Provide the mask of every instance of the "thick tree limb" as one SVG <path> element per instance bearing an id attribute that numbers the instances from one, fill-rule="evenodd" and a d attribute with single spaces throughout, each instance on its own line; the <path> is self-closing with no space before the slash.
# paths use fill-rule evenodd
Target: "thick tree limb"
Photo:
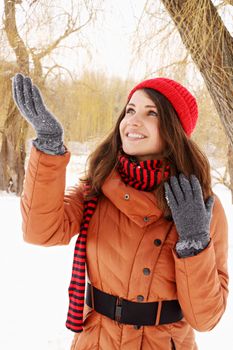
<path id="1" fill-rule="evenodd" d="M 161 0 L 173 20 L 180 34 L 182 41 L 190 53 L 193 60 L 199 69 L 205 81 L 208 90 L 212 98 L 216 108 L 224 126 L 232 146 L 233 147 L 233 55 L 233 39 L 224 24 L 215 7 L 210 0 Z"/>
<path id="2" fill-rule="evenodd" d="M 28 74 L 29 68 L 29 59 L 27 50 L 25 45 L 18 32 L 15 15 L 15 5 L 19 2 L 15 0 L 4 0 L 5 12 L 5 17 L 4 21 L 5 27 L 5 31 L 10 45 L 14 51 L 16 56 L 17 61 L 20 71 L 26 74 Z"/>

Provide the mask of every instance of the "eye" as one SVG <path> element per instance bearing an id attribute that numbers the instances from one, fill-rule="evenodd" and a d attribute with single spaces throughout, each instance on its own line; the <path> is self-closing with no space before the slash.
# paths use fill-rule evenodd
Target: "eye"
<path id="1" fill-rule="evenodd" d="M 126 114 L 133 112 L 135 111 L 131 108 L 129 108 L 126 110 Z"/>
<path id="2" fill-rule="evenodd" d="M 154 116 L 158 117 L 160 115 L 158 113 L 152 110 L 151 111 L 150 109 L 149 114 L 155 115 Z"/>

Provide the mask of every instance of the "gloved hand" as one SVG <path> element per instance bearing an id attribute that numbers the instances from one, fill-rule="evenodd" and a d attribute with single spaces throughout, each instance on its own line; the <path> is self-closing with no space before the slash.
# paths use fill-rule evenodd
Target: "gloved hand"
<path id="1" fill-rule="evenodd" d="M 33 142 L 34 146 L 45 153 L 54 155 L 59 154 L 64 154 L 66 150 L 63 144 L 62 138 L 63 134 L 63 129 L 61 125 L 57 119 L 49 112 L 45 105 L 43 101 L 39 90 L 36 85 L 33 85 L 31 80 L 29 77 L 25 77 L 21 74 L 17 73 L 13 79 L 13 94 L 14 100 L 18 108 L 21 113 L 25 118 L 33 127 L 36 131 L 37 137 Z"/>
<path id="2" fill-rule="evenodd" d="M 179 182 L 176 176 L 171 176 L 170 181 L 170 186 L 167 181 L 164 183 L 165 191 L 165 197 L 172 213 L 173 219 L 175 223 L 179 237 L 179 239 L 176 245 L 176 251 L 180 257 L 186 257 L 195 255 L 204 249 L 208 244 L 210 240 L 210 223 L 214 201 L 214 197 L 210 196 L 205 203 L 203 199 L 202 189 L 196 175 L 190 175 L 190 181 L 183 174 L 179 174 Z"/>

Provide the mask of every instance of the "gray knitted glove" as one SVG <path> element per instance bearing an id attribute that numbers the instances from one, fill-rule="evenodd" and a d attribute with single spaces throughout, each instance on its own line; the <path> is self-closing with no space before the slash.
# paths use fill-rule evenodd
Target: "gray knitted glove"
<path id="1" fill-rule="evenodd" d="M 36 85 L 32 85 L 32 81 L 29 77 L 25 77 L 21 74 L 16 74 L 13 80 L 13 94 L 14 100 L 19 110 L 28 122 L 32 125 L 36 132 L 37 138 L 33 141 L 33 145 L 38 149 L 48 154 L 56 155 L 59 154 L 64 154 L 66 150 L 63 144 L 62 138 L 63 134 L 63 129 L 60 123 L 56 119 L 48 110 L 44 104 L 39 90 Z"/>
<path id="2" fill-rule="evenodd" d="M 176 245 L 176 250 L 179 256 L 182 257 L 192 256 L 197 254 L 207 247 L 210 240 L 210 223 L 214 201 L 214 197 L 210 196 L 205 203 L 203 199 L 202 189 L 196 175 L 190 175 L 190 182 L 183 174 L 179 174 L 179 182 L 176 176 L 171 176 L 170 181 L 170 185 L 165 181 L 165 197 L 172 213 L 173 219 L 175 223 L 179 237 L 179 239 Z"/>

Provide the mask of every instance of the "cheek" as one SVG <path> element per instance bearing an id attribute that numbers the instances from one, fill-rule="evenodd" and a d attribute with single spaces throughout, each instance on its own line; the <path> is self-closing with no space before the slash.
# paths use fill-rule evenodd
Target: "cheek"
<path id="1" fill-rule="evenodd" d="M 154 144 L 159 145 L 157 144 L 164 145 L 164 141 L 162 137 L 161 136 L 160 131 L 157 125 L 152 128 L 151 126 L 151 130 L 153 130 L 151 134 L 154 136 Z"/>
<path id="2" fill-rule="evenodd" d="M 119 130 L 121 138 L 121 140 L 124 132 L 125 124 L 125 120 L 123 119 L 120 124 L 119 126 Z"/>

